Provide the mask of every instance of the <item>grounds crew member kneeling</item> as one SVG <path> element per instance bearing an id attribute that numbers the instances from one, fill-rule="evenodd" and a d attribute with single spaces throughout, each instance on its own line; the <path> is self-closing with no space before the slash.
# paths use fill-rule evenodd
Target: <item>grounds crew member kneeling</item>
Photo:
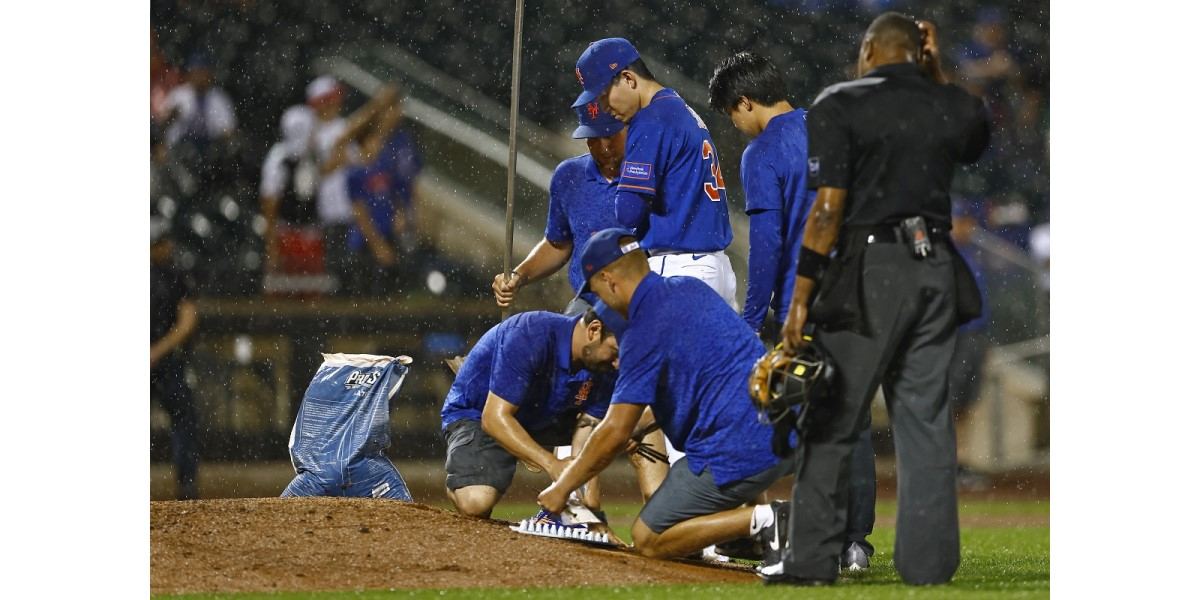
<path id="1" fill-rule="evenodd" d="M 537 499 L 547 511 L 562 512 L 571 491 L 603 470 L 616 454 L 627 447 L 647 405 L 673 445 L 687 454 L 672 465 L 666 478 L 640 512 L 631 530 L 636 552 L 653 557 L 688 556 L 708 546 L 755 534 L 765 539 L 767 548 L 779 548 L 778 521 L 771 505 L 744 506 L 795 467 L 791 454 L 781 459 L 772 452 L 772 427 L 759 422 L 747 388 L 750 372 L 762 352 L 761 342 L 741 317 L 708 285 L 694 277 L 663 277 L 650 271 L 648 260 L 631 230 L 607 229 L 595 234 L 585 245 L 581 260 L 588 283 L 579 292 L 592 291 L 605 303 L 628 319 L 621 339 L 621 366 L 608 410 L 579 455 Z"/>
<path id="2" fill-rule="evenodd" d="M 944 584 L 955 574 L 959 561 L 959 532 L 956 501 L 956 455 L 954 429 L 945 391 L 957 324 L 979 314 L 979 292 L 948 237 L 951 212 L 949 189 L 956 164 L 976 161 L 988 143 L 989 127 L 983 102 L 955 86 L 943 83 L 933 26 L 895 13 L 884 13 L 869 26 L 859 52 L 859 78 L 824 89 L 809 112 L 809 185 L 819 191 L 805 230 L 784 338 L 788 349 L 801 347 L 806 322 L 817 324 L 815 339 L 827 350 L 841 375 L 832 404 L 810 415 L 805 464 L 796 476 L 791 509 L 805 518 L 791 519 L 789 547 L 780 566 L 763 573 L 769 583 L 819 583 L 835 581 L 847 508 L 847 477 L 852 446 L 868 419 L 870 401 L 882 382 L 893 429 L 898 465 L 898 510 L 894 559 L 898 573 L 907 584 Z"/>

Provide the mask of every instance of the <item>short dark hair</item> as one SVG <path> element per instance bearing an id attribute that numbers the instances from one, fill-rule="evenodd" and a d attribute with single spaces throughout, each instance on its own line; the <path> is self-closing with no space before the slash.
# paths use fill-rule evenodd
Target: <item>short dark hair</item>
<path id="1" fill-rule="evenodd" d="M 614 335 L 616 333 L 605 325 L 594 308 L 589 307 L 583 317 L 583 322 L 585 325 L 589 325 L 593 322 L 599 322 L 601 325 L 601 334 L 600 338 L 601 340 Z"/>
<path id="2" fill-rule="evenodd" d="M 657 81 L 645 63 L 640 57 L 621 70 L 631 70 L 632 71 L 641 78 L 653 81 Z M 617 73 L 610 82 L 610 85 L 618 79 L 621 74 Z"/>
<path id="3" fill-rule="evenodd" d="M 890 11 L 882 14 L 872 21 L 866 32 L 866 36 L 872 37 L 881 47 L 895 48 L 909 51 L 918 55 L 922 46 L 920 30 L 914 18 L 895 11 Z"/>
<path id="4" fill-rule="evenodd" d="M 768 58 L 749 52 L 739 52 L 718 64 L 709 82 L 709 105 L 713 110 L 723 113 L 729 113 L 737 104 L 741 97 L 768 106 L 787 99 L 785 84 L 779 71 Z"/>

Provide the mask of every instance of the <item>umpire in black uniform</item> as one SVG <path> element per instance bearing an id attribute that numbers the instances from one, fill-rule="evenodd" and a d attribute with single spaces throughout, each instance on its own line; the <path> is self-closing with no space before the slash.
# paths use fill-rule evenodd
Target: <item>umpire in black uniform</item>
<path id="1" fill-rule="evenodd" d="M 846 521 L 849 461 L 854 441 L 868 422 L 870 400 L 882 383 L 892 424 L 898 465 L 898 511 L 894 560 L 901 578 L 908 584 L 938 584 L 951 580 L 960 560 L 956 488 L 956 445 L 951 412 L 947 400 L 947 375 L 958 323 L 979 312 L 979 292 L 948 237 L 951 215 L 949 190 L 956 163 L 974 163 L 985 149 L 990 131 L 983 101 L 944 81 L 933 26 L 889 11 L 874 20 L 864 35 L 858 58 L 859 78 L 824 89 L 809 112 L 809 185 L 819 191 L 804 234 L 792 301 L 784 330 L 785 348 L 799 348 L 806 321 L 816 325 L 815 341 L 826 349 L 839 371 L 838 392 L 823 406 L 813 406 L 806 460 L 798 472 L 793 490 L 789 545 L 779 574 L 764 574 L 768 583 L 818 583 L 835 581 Z"/>

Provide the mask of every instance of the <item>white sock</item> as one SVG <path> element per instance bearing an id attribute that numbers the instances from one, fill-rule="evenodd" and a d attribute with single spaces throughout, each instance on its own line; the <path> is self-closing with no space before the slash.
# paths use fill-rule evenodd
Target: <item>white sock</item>
<path id="1" fill-rule="evenodd" d="M 759 531 L 774 524 L 774 513 L 769 505 L 756 505 L 752 513 L 750 524 L 750 535 L 757 535 Z"/>

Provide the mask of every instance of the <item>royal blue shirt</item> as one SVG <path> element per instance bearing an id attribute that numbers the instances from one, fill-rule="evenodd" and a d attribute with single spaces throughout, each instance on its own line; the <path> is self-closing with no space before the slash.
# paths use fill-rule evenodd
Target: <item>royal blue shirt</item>
<path id="1" fill-rule="evenodd" d="M 601 419 L 607 411 L 614 381 L 612 374 L 594 374 L 585 369 L 571 370 L 571 339 L 574 326 L 581 316 L 570 317 L 544 310 L 517 314 L 495 326 L 482 336 L 465 359 L 449 392 L 441 412 L 443 430 L 461 419 L 480 421 L 489 391 L 517 406 L 516 420 L 531 434 L 547 428 L 561 415 L 568 412 L 584 412 Z"/>
<path id="2" fill-rule="evenodd" d="M 640 242 L 648 251 L 713 252 L 724 250 L 732 240 L 724 182 L 712 138 L 702 119 L 672 89 L 663 89 L 657 93 L 646 107 L 638 111 L 630 122 L 618 192 L 641 194 L 650 199 L 649 222 Z M 624 222 L 624 226 L 639 225 Z"/>
<path id="3" fill-rule="evenodd" d="M 691 277 L 664 278 L 651 272 L 639 284 L 631 299 L 627 328 L 621 340 L 621 366 L 611 402 L 650 405 L 657 420 L 674 447 L 687 453 L 690 470 L 697 475 L 709 468 L 717 485 L 745 479 L 775 465 L 779 460 L 771 450 L 772 427 L 760 423 L 748 393 L 748 380 L 754 363 L 764 351 L 756 335 L 716 292 L 703 282 Z"/>
<path id="4" fill-rule="evenodd" d="M 347 174 L 347 189 L 352 201 L 364 204 L 373 224 L 386 239 L 394 241 L 395 235 L 393 220 L 397 211 L 410 211 L 413 182 L 423 166 L 411 135 L 399 128 L 390 137 L 374 160 L 364 165 L 350 169 Z M 355 224 L 350 231 L 348 245 L 351 250 L 358 251 L 365 247 L 365 236 Z"/>
<path id="5" fill-rule="evenodd" d="M 580 261 L 582 249 L 592 234 L 607 228 L 619 227 L 614 210 L 617 181 L 605 179 L 589 153 L 564 160 L 556 169 L 550 182 L 550 202 L 545 233 L 545 239 L 556 243 L 571 242 L 573 246 L 568 269 L 568 277 L 572 290 L 578 290 L 585 280 Z M 587 293 L 582 296 L 591 304 L 595 304 L 597 299 L 593 293 Z"/>
<path id="6" fill-rule="evenodd" d="M 798 108 L 772 118 L 762 132 L 749 143 L 742 156 L 741 176 L 746 198 L 746 213 L 750 218 L 748 285 L 743 317 L 755 332 L 761 329 L 769 306 L 780 319 L 789 306 L 794 284 L 795 270 L 808 213 L 815 198 L 815 191 L 807 190 L 807 152 L 808 140 L 804 110 Z"/>

